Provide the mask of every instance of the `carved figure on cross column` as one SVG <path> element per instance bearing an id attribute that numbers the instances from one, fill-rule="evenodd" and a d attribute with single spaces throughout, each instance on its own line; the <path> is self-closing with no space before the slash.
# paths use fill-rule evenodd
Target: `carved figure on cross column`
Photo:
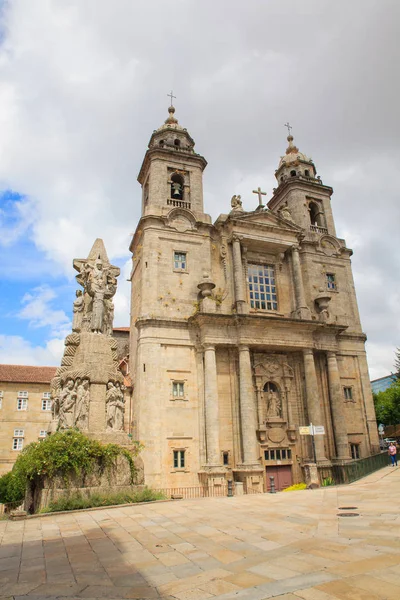
<path id="1" fill-rule="evenodd" d="M 123 428 L 125 407 L 123 391 L 119 383 L 108 382 L 107 386 L 106 399 L 106 421 L 107 429 L 110 430 L 121 431 Z"/>
<path id="2" fill-rule="evenodd" d="M 76 383 L 76 402 L 75 421 L 75 425 L 80 429 L 84 430 L 88 428 L 88 418 L 90 394 L 89 391 L 89 380 L 85 378 L 81 381 L 78 379 Z"/>
<path id="3" fill-rule="evenodd" d="M 60 394 L 59 421 L 59 429 L 66 429 L 74 427 L 75 423 L 75 415 L 76 393 L 74 381 L 72 379 L 68 379 L 68 380 L 64 385 L 62 389 Z"/>
<path id="4" fill-rule="evenodd" d="M 82 323 L 84 307 L 84 298 L 83 294 L 81 290 L 76 290 L 76 299 L 73 304 L 73 311 L 72 332 L 80 332 L 82 327 Z"/>

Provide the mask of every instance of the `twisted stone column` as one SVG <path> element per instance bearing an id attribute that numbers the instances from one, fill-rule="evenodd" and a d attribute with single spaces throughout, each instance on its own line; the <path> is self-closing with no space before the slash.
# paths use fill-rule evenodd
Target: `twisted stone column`
<path id="1" fill-rule="evenodd" d="M 245 312 L 245 290 L 244 285 L 243 270 L 241 250 L 240 239 L 237 237 L 233 237 L 232 240 L 233 262 L 233 266 L 234 284 L 235 294 L 236 308 L 238 313 L 242 313 Z"/>
<path id="2" fill-rule="evenodd" d="M 335 443 L 336 443 L 337 458 L 343 460 L 350 459 L 349 445 L 348 440 L 346 422 L 343 403 L 341 384 L 337 361 L 336 353 L 332 352 L 327 352 L 329 390 L 331 406 Z"/>
<path id="3" fill-rule="evenodd" d="M 207 451 L 207 465 L 221 465 L 219 441 L 219 416 L 218 397 L 215 345 L 207 345 L 204 351 L 204 367 L 205 383 L 204 387 L 205 405 L 205 428 Z"/>
<path id="4" fill-rule="evenodd" d="M 259 454 L 256 434 L 257 426 L 257 415 L 251 365 L 249 348 L 246 346 L 239 346 L 239 380 L 240 410 L 242 437 L 243 459 L 245 465 L 253 465 L 258 463 L 258 458 Z"/>
<path id="5" fill-rule="evenodd" d="M 303 355 L 305 372 L 306 394 L 306 398 L 309 418 L 313 425 L 323 425 L 322 416 L 320 405 L 318 386 L 313 351 L 310 349 L 303 349 Z M 315 442 L 316 457 L 317 461 L 326 461 L 324 446 L 324 436 L 318 435 L 314 436 Z"/>
<path id="6" fill-rule="evenodd" d="M 301 268 L 299 253 L 299 247 L 295 245 L 292 248 L 292 254 L 291 252 L 293 270 L 294 286 L 296 307 L 295 314 L 296 317 L 302 319 L 311 319 L 311 313 L 307 305 L 306 301 Z"/>

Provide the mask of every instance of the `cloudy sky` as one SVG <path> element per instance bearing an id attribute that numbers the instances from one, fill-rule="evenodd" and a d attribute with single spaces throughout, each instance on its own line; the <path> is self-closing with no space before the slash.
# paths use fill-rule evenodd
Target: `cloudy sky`
<path id="1" fill-rule="evenodd" d="M 168 91 L 174 89 L 177 118 L 193 135 L 197 149 L 209 162 L 205 175 L 205 209 L 214 217 L 229 209 L 232 193 L 240 193 L 248 211 L 257 203 L 251 191 L 260 184 L 271 198 L 276 166 L 286 147 L 284 122 L 290 120 L 297 146 L 313 158 L 324 183 L 334 186 L 333 207 L 338 233 L 354 251 L 353 267 L 363 327 L 368 336 L 368 350 L 371 378 L 380 377 L 392 371 L 394 348 L 400 345 L 400 246 L 399 115 L 400 3 L 396 0 L 358 0 L 333 2 L 326 0 L 143 0 L 17 0 L 1 3 L 0 61 L 0 362 L 27 364 L 58 364 L 70 322 L 75 286 L 72 258 L 86 256 L 96 236 L 104 239 L 110 258 L 123 269 L 116 304 L 116 326 L 129 325 L 128 283 L 130 238 L 140 214 L 140 187 L 136 179 L 151 133 L 167 117 Z"/>

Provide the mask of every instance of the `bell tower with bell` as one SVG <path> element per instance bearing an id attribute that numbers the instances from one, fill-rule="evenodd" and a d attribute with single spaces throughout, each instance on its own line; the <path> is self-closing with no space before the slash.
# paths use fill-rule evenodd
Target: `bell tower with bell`
<path id="1" fill-rule="evenodd" d="M 186 129 L 181 126 L 175 116 L 175 109 L 172 103 L 173 96 L 171 91 L 171 104 L 168 109 L 168 116 L 163 125 L 153 132 L 139 173 L 138 180 L 142 187 L 142 217 L 153 215 L 161 216 L 169 213 L 172 208 L 179 208 L 191 211 L 197 218 L 204 213 L 203 204 L 202 173 L 207 164 L 206 160 L 194 151 L 194 141 Z"/>

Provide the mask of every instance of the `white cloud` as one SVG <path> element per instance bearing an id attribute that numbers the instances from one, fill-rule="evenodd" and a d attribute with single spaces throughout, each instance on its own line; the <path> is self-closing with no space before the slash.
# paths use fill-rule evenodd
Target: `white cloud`
<path id="1" fill-rule="evenodd" d="M 9 336 L 0 334 L 0 363 L 10 364 L 33 365 L 47 365 L 45 366 L 59 365 L 62 357 L 64 346 L 64 339 L 53 338 L 47 341 L 44 346 L 34 345 L 27 340 L 20 336 Z"/>
<path id="2" fill-rule="evenodd" d="M 47 285 L 42 285 L 25 294 L 22 299 L 23 308 L 17 314 L 18 318 L 29 321 L 29 326 L 35 328 L 50 327 L 52 336 L 61 337 L 67 335 L 71 330 L 71 322 L 64 311 L 52 308 L 52 303 L 57 297 L 55 291 Z"/>

